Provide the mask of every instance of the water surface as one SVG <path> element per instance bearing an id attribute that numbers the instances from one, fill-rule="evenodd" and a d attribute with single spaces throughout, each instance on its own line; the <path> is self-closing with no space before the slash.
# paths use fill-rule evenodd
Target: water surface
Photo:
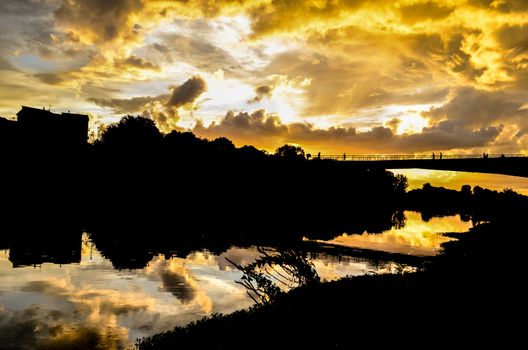
<path id="1" fill-rule="evenodd" d="M 463 221 L 460 216 L 434 217 L 424 222 L 420 213 L 409 211 L 404 211 L 405 225 L 402 227 L 394 227 L 380 234 L 372 234 L 365 232 L 360 235 L 355 234 L 349 235 L 345 233 L 337 238 L 323 242 L 343 246 L 376 250 L 394 253 L 398 253 L 422 256 L 428 256 L 435 255 L 441 248 L 442 243 L 452 240 L 451 238 L 444 236 L 438 233 L 453 232 L 467 232 L 473 225 L 472 223 Z"/>
<path id="2" fill-rule="evenodd" d="M 80 262 L 65 264 L 44 263 L 27 266 L 13 267 L 9 250 L 0 251 L 0 347 L 8 344 L 21 349 L 49 348 L 59 344 L 63 347 L 119 349 L 131 346 L 137 338 L 171 329 L 215 312 L 227 313 L 250 306 L 252 302 L 241 285 L 234 282 L 242 277 L 242 273 L 231 265 L 226 258 L 238 264 L 244 265 L 260 257 L 256 247 L 243 248 L 233 247 L 220 254 L 212 254 L 206 250 L 194 251 L 184 258 L 156 255 L 143 269 L 125 270 L 115 269 L 111 261 L 102 255 L 88 233 L 84 233 L 80 242 Z M 330 241 L 335 244 L 387 251 L 421 255 L 433 254 L 447 238 L 440 236 L 437 232 L 465 230 L 472 225 L 463 222 L 457 217 L 434 218 L 427 222 L 423 221 L 418 213 L 406 212 L 405 228 L 394 228 L 381 234 L 343 235 Z M 311 260 L 323 280 L 330 280 L 369 273 L 391 273 L 402 267 L 397 264 L 375 262 L 362 258 L 319 254 L 311 255 Z M 45 256 L 38 257 L 37 261 L 55 261 L 48 251 Z"/>

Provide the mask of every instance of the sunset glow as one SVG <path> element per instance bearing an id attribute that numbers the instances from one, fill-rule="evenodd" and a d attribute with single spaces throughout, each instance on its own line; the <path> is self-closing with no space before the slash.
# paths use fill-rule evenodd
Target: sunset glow
<path id="1" fill-rule="evenodd" d="M 58 112 L 70 110 L 91 115 L 91 128 L 114 122 L 126 114 L 144 115 L 155 120 L 163 131 L 186 129 L 208 139 L 226 135 L 238 145 L 249 144 L 272 150 L 285 143 L 299 144 L 309 152 L 348 153 L 414 153 L 434 151 L 512 153 L 526 152 L 528 148 L 527 70 L 528 4 L 525 0 L 492 1 L 470 0 L 383 0 L 251 1 L 73 0 L 3 0 L 0 4 L 0 27 L 2 34 L 0 49 L 0 116 L 14 118 L 21 105 L 50 108 Z M 190 95 L 178 95 L 178 103 L 170 104 L 176 90 L 194 77 L 199 77 L 205 84 L 188 85 Z"/>

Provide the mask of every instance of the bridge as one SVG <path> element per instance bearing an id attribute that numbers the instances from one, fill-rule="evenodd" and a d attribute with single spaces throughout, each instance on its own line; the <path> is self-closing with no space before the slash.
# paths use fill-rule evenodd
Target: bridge
<path id="1" fill-rule="evenodd" d="M 322 155 L 311 158 L 316 158 L 339 161 L 345 166 L 350 167 L 377 169 L 402 169 L 415 168 L 435 170 L 443 170 L 488 173 L 528 177 L 528 156 L 521 154 L 435 154 L 433 159 L 433 154 L 423 155 L 425 154 L 413 155 L 403 154 L 369 155 L 347 155 L 347 153 L 339 155 Z"/>

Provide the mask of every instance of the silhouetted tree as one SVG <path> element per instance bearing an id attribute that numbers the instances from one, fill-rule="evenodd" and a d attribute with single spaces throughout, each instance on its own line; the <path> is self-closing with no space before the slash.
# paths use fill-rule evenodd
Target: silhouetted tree
<path id="1" fill-rule="evenodd" d="M 304 160 L 305 158 L 305 154 L 304 150 L 300 147 L 295 146 L 286 144 L 280 147 L 275 151 L 275 155 L 278 157 L 289 160 Z"/>
<path id="2" fill-rule="evenodd" d="M 235 149 L 233 142 L 225 137 L 219 137 L 212 141 L 211 140 L 211 144 L 215 149 L 226 152 L 229 152 Z"/>
<path id="3" fill-rule="evenodd" d="M 251 146 L 245 145 L 238 149 L 238 153 L 239 157 L 243 160 L 254 160 L 258 161 L 262 160 L 268 156 L 265 152 L 258 149 L 253 146 Z"/>
<path id="4" fill-rule="evenodd" d="M 214 140 L 209 142 L 209 146 L 211 149 L 211 155 L 216 158 L 220 158 L 224 159 L 233 157 L 234 152 L 236 148 L 232 142 L 232 141 L 224 137 L 219 137 Z"/>
<path id="5" fill-rule="evenodd" d="M 191 159 L 198 157 L 202 157 L 206 152 L 208 148 L 208 141 L 197 137 L 192 132 L 185 132 L 173 131 L 164 137 L 164 143 L 167 151 L 173 158 L 182 159 L 182 158 Z"/>
<path id="6" fill-rule="evenodd" d="M 101 148 L 107 151 L 133 155 L 141 155 L 152 154 L 160 149 L 163 140 L 163 136 L 157 127 L 154 121 L 148 118 L 141 116 L 136 117 L 127 115 L 117 123 L 111 125 L 104 131 L 96 145 Z"/>

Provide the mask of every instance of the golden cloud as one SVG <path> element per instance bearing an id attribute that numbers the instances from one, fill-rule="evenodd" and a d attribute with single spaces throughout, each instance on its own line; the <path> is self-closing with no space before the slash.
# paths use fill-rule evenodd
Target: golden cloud
<path id="1" fill-rule="evenodd" d="M 528 87 L 527 2 L 523 0 L 494 1 L 490 0 L 309 0 L 300 1 L 280 0 L 181 0 L 89 0 L 23 1 L 5 0 L 0 5 L 0 29 L 5 33 L 0 40 L 0 69 L 6 73 L 0 80 L 0 103 L 13 113 L 19 95 L 37 96 L 41 104 L 75 104 L 79 106 L 112 108 L 114 112 L 127 112 L 138 109 L 150 115 L 165 130 L 178 127 L 178 109 L 188 104 L 175 99 L 175 106 L 166 104 L 173 99 L 171 93 L 159 95 L 173 80 L 195 75 L 209 76 L 217 71 L 241 85 L 254 87 L 254 96 L 246 96 L 232 105 L 219 101 L 200 112 L 204 119 L 226 124 L 218 118 L 230 109 L 245 110 L 253 101 L 296 121 L 308 118 L 326 119 L 325 125 L 337 124 L 379 126 L 398 115 L 374 115 L 376 111 L 417 105 L 430 106 L 429 120 L 431 129 L 447 120 L 482 136 L 481 129 L 510 130 L 501 139 L 512 147 L 523 147 L 523 132 L 527 129 L 524 112 L 519 112 L 518 96 L 526 95 Z M 295 86 L 295 94 L 288 94 L 269 76 L 279 76 L 311 83 Z M 137 97 L 140 84 L 156 87 L 156 92 L 146 91 Z M 26 87 L 13 82 L 12 77 L 30 79 Z M 494 111 L 492 117 L 479 108 L 480 101 Z M 467 146 L 484 143 L 475 134 L 469 134 L 469 139 L 481 141 L 469 142 Z M 387 124 L 393 131 L 399 129 L 395 123 Z M 458 137 L 461 129 L 455 128 L 450 131 Z M 206 89 L 199 86 L 195 93 L 199 95 Z M 466 106 L 476 106 L 477 111 L 471 112 Z M 385 131 L 380 129 L 376 137 L 383 137 Z M 443 138 L 449 146 L 453 146 L 450 138 Z M 453 110 L 458 105 L 465 115 Z M 460 103 L 465 97 L 470 103 Z M 446 123 L 442 132 L 447 133 Z"/>
<path id="2" fill-rule="evenodd" d="M 90 42 L 101 43 L 112 41 L 120 37 L 130 38 L 136 36 L 133 20 L 135 14 L 139 13 L 143 9 L 144 5 L 142 0 L 115 0 L 111 1 L 101 0 L 63 0 L 61 6 L 56 10 L 54 14 L 57 24 L 67 28 L 81 39 Z"/>
<path id="3" fill-rule="evenodd" d="M 192 132 L 196 134 L 207 138 L 227 137 L 231 139 L 239 146 L 250 144 L 272 151 L 285 143 L 292 143 L 300 145 L 310 152 L 315 153 L 320 152 L 333 154 L 374 152 L 379 153 L 391 152 L 404 153 L 425 152 L 431 150 L 441 150 L 446 151 L 467 148 L 486 147 L 496 140 L 504 126 L 499 125 L 474 129 L 464 126 L 464 122 L 444 120 L 425 128 L 420 133 L 396 135 L 393 128 L 378 126 L 366 131 L 360 131 L 355 128 L 337 126 L 326 129 L 320 129 L 309 123 L 299 123 L 283 124 L 277 114 L 268 114 L 263 110 L 259 110 L 252 113 L 237 113 L 230 111 L 220 122 L 205 126 L 199 120 Z"/>

